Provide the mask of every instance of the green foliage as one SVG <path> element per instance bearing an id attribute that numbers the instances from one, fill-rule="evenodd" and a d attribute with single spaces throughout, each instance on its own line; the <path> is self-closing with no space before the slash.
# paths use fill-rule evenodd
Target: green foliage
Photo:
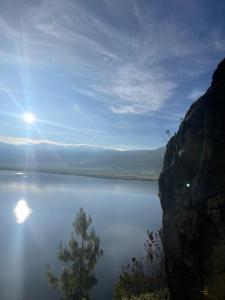
<path id="1" fill-rule="evenodd" d="M 142 294 L 139 296 L 132 296 L 131 298 L 127 298 L 127 297 L 122 298 L 122 300 L 153 300 L 169 300 L 169 292 L 167 288 L 165 289 L 163 289 L 156 292 L 144 294 Z"/>
<path id="2" fill-rule="evenodd" d="M 155 232 L 153 231 L 147 231 L 147 237 L 146 242 L 144 245 L 145 251 L 145 255 L 138 259 L 133 256 L 131 263 L 127 264 L 128 265 L 122 267 L 122 273 L 119 278 L 118 282 L 115 289 L 114 300 L 138 299 L 149 300 L 167 300 L 166 291 L 168 295 L 168 291 L 166 288 L 166 281 L 164 265 L 164 253 L 161 242 L 161 236 L 162 232 L 160 230 Z"/>
<path id="3" fill-rule="evenodd" d="M 97 280 L 94 274 L 94 269 L 99 257 L 103 255 L 103 252 L 100 248 L 100 240 L 96 235 L 93 227 L 91 228 L 92 219 L 86 215 L 86 214 L 82 207 L 77 214 L 73 226 L 73 230 L 67 246 L 60 245 L 58 257 L 59 261 L 63 263 L 64 266 L 59 277 L 54 276 L 50 266 L 47 267 L 47 273 L 49 285 L 54 289 L 58 289 L 59 290 L 63 300 L 77 300 L 90 299 L 89 293 L 91 289 L 97 282 Z"/>
<path id="4" fill-rule="evenodd" d="M 117 296 L 115 299 L 120 299 L 124 297 L 130 297 L 133 295 L 139 295 L 144 292 L 148 292 L 149 279 L 146 275 L 144 271 L 144 267 L 142 261 L 138 260 L 134 257 L 133 256 L 132 260 L 133 261 L 125 266 L 122 266 L 122 275 L 120 275 L 118 283 L 116 288 Z"/>
<path id="5" fill-rule="evenodd" d="M 164 251 L 161 240 L 162 238 L 162 229 L 159 230 L 154 232 L 149 230 L 147 232 L 147 237 L 145 245 L 144 243 L 145 251 L 146 255 L 145 260 L 147 271 L 147 273 L 151 279 L 151 285 L 152 289 L 161 289 L 166 287 L 167 286 L 166 279 L 165 266 L 164 255 Z"/>

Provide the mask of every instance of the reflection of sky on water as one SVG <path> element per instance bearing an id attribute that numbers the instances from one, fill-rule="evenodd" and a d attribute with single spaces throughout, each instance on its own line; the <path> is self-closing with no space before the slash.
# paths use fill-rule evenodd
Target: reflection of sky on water
<path id="1" fill-rule="evenodd" d="M 37 300 L 41 299 L 58 300 L 56 293 L 48 288 L 45 269 L 46 264 L 50 264 L 58 268 L 57 255 L 60 241 L 67 242 L 69 238 L 74 218 L 79 208 L 83 207 L 92 217 L 94 227 L 98 236 L 100 237 L 104 255 L 99 262 L 96 269 L 99 284 L 93 289 L 94 299 L 100 300 L 111 299 L 113 285 L 118 275 L 121 264 L 125 264 L 131 257 L 139 254 L 142 249 L 146 236 L 146 232 L 148 228 L 152 229 L 160 227 L 161 213 L 160 205 L 157 196 L 157 183 L 116 180 L 106 180 L 91 178 L 42 174 L 26 174 L 29 178 L 23 178 L 12 172 L 0 172 L 0 187 L 1 203 L 0 218 L 1 222 L 0 231 L 0 239 L 5 242 L 0 244 L 0 261 L 1 269 L 0 278 L 1 300 L 23 300 L 30 299 Z M 30 219 L 21 226 L 15 222 L 15 217 L 12 211 L 17 206 L 18 199 L 29 199 L 29 207 L 35 212 Z M 10 288 L 11 284 L 15 288 Z"/>

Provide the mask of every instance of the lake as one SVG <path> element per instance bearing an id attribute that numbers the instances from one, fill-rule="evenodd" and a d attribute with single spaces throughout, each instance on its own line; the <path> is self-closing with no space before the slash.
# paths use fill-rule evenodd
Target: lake
<path id="1" fill-rule="evenodd" d="M 79 208 L 83 207 L 87 214 L 91 214 L 96 234 L 101 238 L 101 247 L 105 254 L 98 262 L 96 269 L 96 275 L 99 283 L 92 289 L 92 300 L 107 300 L 112 298 L 115 283 L 121 270 L 121 265 L 127 263 L 133 256 L 142 255 L 147 229 L 156 229 L 161 227 L 161 209 L 158 197 L 158 186 L 156 182 L 101 179 L 84 177 L 38 173 L 17 174 L 13 172 L 0 171 L 0 193 L 1 201 L 0 218 L 1 222 L 0 231 L 0 300 L 59 300 L 58 294 L 48 287 L 46 273 L 46 265 L 51 264 L 56 272 L 61 269 L 57 259 L 58 250 L 60 241 L 66 244 L 69 239 L 73 221 Z M 22 223 L 18 223 L 14 210 L 20 200 L 25 200 L 33 213 Z"/>

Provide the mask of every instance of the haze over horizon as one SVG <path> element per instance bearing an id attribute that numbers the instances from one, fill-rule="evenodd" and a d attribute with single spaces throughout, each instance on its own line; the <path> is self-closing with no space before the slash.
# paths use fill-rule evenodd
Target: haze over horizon
<path id="1" fill-rule="evenodd" d="M 56 141 L 62 144 L 85 144 L 115 148 L 140 149 L 150 149 L 159 147 L 165 144 L 163 136 L 167 128 L 172 133 L 176 131 L 183 116 L 192 102 L 205 92 L 211 81 L 211 74 L 225 53 L 225 2 L 221 0 L 214 3 L 210 1 L 150 1 L 120 0 L 78 1 L 67 0 L 63 1 L 45 0 L 18 1 L 0 0 L 0 111 L 1 117 L 0 136 L 4 139 L 23 139 Z"/>

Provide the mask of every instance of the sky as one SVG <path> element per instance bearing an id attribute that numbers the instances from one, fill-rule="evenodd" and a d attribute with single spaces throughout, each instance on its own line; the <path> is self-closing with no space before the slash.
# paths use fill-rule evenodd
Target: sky
<path id="1" fill-rule="evenodd" d="M 88 144 L 115 148 L 134 149 L 150 149 L 159 147 L 165 144 L 167 139 L 165 132 L 168 128 L 172 134 L 177 131 L 180 123 L 191 103 L 204 93 L 210 84 L 213 71 L 225 55 L 225 0 L 197 0 L 135 0 L 42 0 L 0 0 L 0 131 L 1 141 L 24 139 L 45 140 L 66 144 Z M 27 124 L 22 117 L 27 112 L 33 113 L 37 120 L 32 124 Z"/>

